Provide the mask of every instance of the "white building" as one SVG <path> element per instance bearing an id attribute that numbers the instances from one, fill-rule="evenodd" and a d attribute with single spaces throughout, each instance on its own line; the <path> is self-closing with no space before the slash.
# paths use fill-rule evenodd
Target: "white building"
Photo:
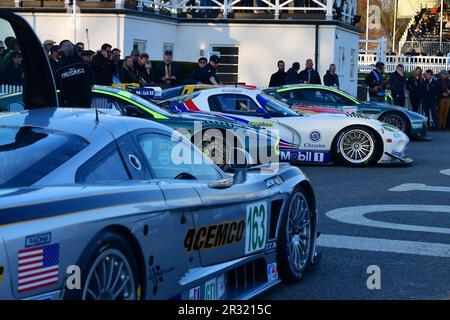
<path id="1" fill-rule="evenodd" d="M 98 8 L 81 6 L 84 2 L 78 2 L 81 8 L 76 16 L 76 33 L 74 33 L 74 16 L 69 9 L 35 8 L 25 2 L 24 8 L 15 9 L 28 20 L 42 40 L 51 39 L 58 41 L 67 39 L 84 42 L 92 50 L 97 50 L 105 42 L 122 50 L 122 56 L 129 54 L 134 47 L 149 54 L 151 60 L 161 60 L 164 49 L 173 49 L 175 61 L 196 61 L 201 54 L 207 56 L 212 52 L 220 52 L 222 60 L 220 80 L 232 82 L 241 82 L 267 87 L 271 74 L 276 71 L 277 60 L 284 60 L 288 69 L 294 61 L 299 61 L 302 67 L 308 57 L 316 62 L 316 68 L 322 76 L 325 73 L 330 63 L 335 63 L 340 77 L 341 89 L 356 95 L 359 30 L 351 23 L 356 10 L 355 5 L 356 1 L 350 0 L 337 3 L 323 3 L 316 0 L 310 0 L 316 3 L 315 7 L 292 7 L 293 0 L 277 1 L 265 10 L 272 10 L 267 19 L 252 18 L 253 10 L 259 8 L 235 7 L 224 8 L 222 2 L 222 16 L 218 18 L 193 19 L 147 12 L 142 12 L 142 3 L 138 2 L 137 10 L 122 9 L 124 3 L 120 1 L 115 3 L 115 8 Z M 252 10 L 246 18 L 231 17 L 227 15 L 238 9 Z M 168 7 L 173 13 L 185 11 L 185 0 Z M 343 6 L 342 16 L 336 17 L 336 4 Z M 159 8 L 164 8 L 159 2 Z M 289 12 L 294 13 L 289 18 Z M 154 3 L 149 4 L 155 7 Z"/>

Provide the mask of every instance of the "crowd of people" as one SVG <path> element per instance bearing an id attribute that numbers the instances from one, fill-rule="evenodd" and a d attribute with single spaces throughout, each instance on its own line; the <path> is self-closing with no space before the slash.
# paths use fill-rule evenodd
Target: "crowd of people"
<path id="1" fill-rule="evenodd" d="M 450 87 L 449 72 L 443 69 L 437 77 L 435 77 L 432 70 L 423 71 L 420 67 L 416 67 L 410 77 L 406 78 L 403 64 L 397 64 L 395 71 L 385 78 L 384 71 L 385 66 L 383 62 L 378 62 L 373 70 L 367 76 L 365 80 L 369 90 L 370 101 L 377 102 L 385 102 L 386 94 L 386 89 L 391 91 L 394 104 L 405 108 L 406 98 L 405 91 L 409 92 L 409 97 L 412 110 L 424 114 L 428 119 L 428 127 L 437 130 L 445 130 L 448 120 L 450 100 Z M 432 126 L 430 120 L 432 120 Z"/>
<path id="2" fill-rule="evenodd" d="M 281 60 L 277 62 L 278 71 L 271 75 L 269 83 L 269 87 L 273 87 L 291 84 L 296 84 L 300 83 L 305 84 L 322 84 L 321 78 L 318 72 L 314 68 L 314 64 L 312 59 L 307 59 L 305 65 L 305 70 L 300 71 L 300 62 L 293 62 L 292 67 L 285 71 L 285 62 Z M 335 64 L 331 64 L 325 75 L 323 77 L 323 81 L 324 85 L 339 88 L 339 78 L 336 72 L 336 68 Z"/>
<path id="3" fill-rule="evenodd" d="M 17 86 L 23 85 L 23 74 L 24 70 L 22 64 L 22 57 L 19 46 L 17 40 L 13 37 L 8 37 L 3 40 L 5 41 L 0 41 L 0 84 L 3 84 Z"/>

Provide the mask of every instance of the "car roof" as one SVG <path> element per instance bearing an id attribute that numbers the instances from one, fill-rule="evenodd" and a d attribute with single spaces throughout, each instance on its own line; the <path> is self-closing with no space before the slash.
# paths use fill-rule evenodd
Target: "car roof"
<path id="1" fill-rule="evenodd" d="M 112 135 L 117 138 L 130 131 L 139 129 L 148 128 L 162 130 L 171 133 L 172 129 L 150 120 L 131 117 L 127 117 L 105 113 L 99 110 L 97 123 L 96 118 L 96 111 L 92 109 L 58 108 L 39 108 L 13 113 L 5 113 L 0 116 L 0 126 L 24 126 L 24 125 L 44 128 L 48 129 L 77 135 L 91 141 L 96 140 L 97 137 Z"/>

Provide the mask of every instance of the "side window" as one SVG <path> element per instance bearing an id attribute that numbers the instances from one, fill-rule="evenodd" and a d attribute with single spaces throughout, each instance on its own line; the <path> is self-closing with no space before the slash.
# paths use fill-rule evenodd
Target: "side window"
<path id="1" fill-rule="evenodd" d="M 77 173 L 76 181 L 77 183 L 96 184 L 101 184 L 113 182 L 118 182 L 130 180 L 128 173 L 124 165 L 121 157 L 117 149 L 114 148 L 110 151 L 95 157 L 82 166 Z"/>
<path id="2" fill-rule="evenodd" d="M 104 109 L 115 109 L 120 111 L 120 107 L 119 107 L 117 102 L 113 99 L 106 96 L 94 95 L 94 96 L 92 100 L 92 106 L 93 108 Z"/>
<path id="3" fill-rule="evenodd" d="M 222 95 L 217 95 L 209 97 L 208 100 L 210 107 L 212 111 L 218 111 L 227 113 L 248 114 L 256 115 L 257 104 L 253 100 L 253 99 L 244 95 L 234 94 L 224 94 Z"/>
<path id="4" fill-rule="evenodd" d="M 222 179 L 223 177 L 214 165 L 210 159 L 205 157 L 201 152 L 191 144 L 185 141 L 174 141 L 171 137 L 160 134 L 143 134 L 138 137 L 138 142 L 144 156 L 152 170 L 154 177 L 158 179 L 193 179 L 214 181 Z"/>
<path id="5" fill-rule="evenodd" d="M 305 89 L 301 90 L 294 90 L 298 92 L 301 91 L 301 95 L 304 97 L 300 100 L 302 100 L 310 102 L 325 103 L 335 103 L 335 99 L 333 97 L 332 93 L 326 90 Z"/>
<path id="6" fill-rule="evenodd" d="M 331 96 L 332 95 L 335 102 L 341 104 L 351 106 L 349 105 L 354 106 L 355 104 L 354 102 L 346 97 L 334 92 L 330 92 Z"/>

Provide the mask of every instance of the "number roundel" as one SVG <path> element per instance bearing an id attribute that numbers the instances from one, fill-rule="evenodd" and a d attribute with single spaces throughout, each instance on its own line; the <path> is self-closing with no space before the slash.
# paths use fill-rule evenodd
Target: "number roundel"
<path id="1" fill-rule="evenodd" d="M 247 254 L 264 249 L 266 244 L 267 236 L 267 206 L 266 202 L 261 202 L 247 206 L 246 221 L 246 233 L 245 254 Z"/>

